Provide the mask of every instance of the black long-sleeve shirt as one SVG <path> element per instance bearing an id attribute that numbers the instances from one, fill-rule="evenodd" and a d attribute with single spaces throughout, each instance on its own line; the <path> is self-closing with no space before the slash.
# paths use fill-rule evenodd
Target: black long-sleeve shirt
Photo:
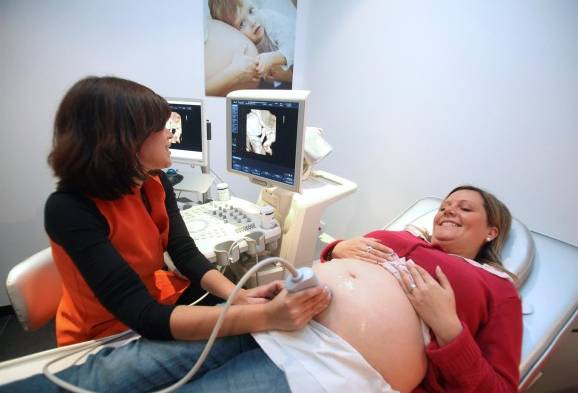
<path id="1" fill-rule="evenodd" d="M 92 200 L 78 192 L 63 187 L 49 196 L 45 208 L 45 228 L 50 238 L 65 250 L 101 304 L 120 321 L 143 336 L 152 339 L 172 339 L 169 320 L 175 305 L 160 305 L 150 294 L 138 275 L 123 258 L 109 240 L 110 229 L 106 219 Z M 178 209 L 173 188 L 163 172 L 160 177 L 166 195 L 165 205 L 169 220 L 169 228 L 167 250 L 178 270 L 191 281 L 191 285 L 200 286 L 200 280 L 206 272 L 214 268 L 198 249 L 189 234 Z"/>

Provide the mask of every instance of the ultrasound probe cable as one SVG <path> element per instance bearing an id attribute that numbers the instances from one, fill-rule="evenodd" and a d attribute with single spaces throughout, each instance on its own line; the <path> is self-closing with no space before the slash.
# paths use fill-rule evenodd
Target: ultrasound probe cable
<path id="1" fill-rule="evenodd" d="M 269 264 L 280 263 L 290 272 L 291 276 L 285 280 L 285 288 L 290 292 L 295 292 L 318 286 L 319 282 L 312 269 L 307 267 L 297 269 L 283 258 L 277 257 L 269 257 L 256 264 L 243 275 L 231 293 L 222 309 L 218 319 L 206 344 L 199 358 L 192 368 L 177 382 L 165 388 L 150 393 L 170 393 L 187 383 L 201 367 L 213 345 L 224 320 L 226 312 L 230 307 L 237 294 L 245 283 L 256 271 Z M 74 393 L 97 393 L 92 391 L 78 387 L 58 377 L 48 369 L 51 365 L 65 358 L 86 350 L 87 348 L 80 349 L 82 350 L 67 354 L 49 362 L 43 368 L 43 372 L 47 379 L 62 388 Z M 114 340 L 128 333 L 125 332 L 118 335 L 91 345 L 94 348 L 102 344 Z"/>

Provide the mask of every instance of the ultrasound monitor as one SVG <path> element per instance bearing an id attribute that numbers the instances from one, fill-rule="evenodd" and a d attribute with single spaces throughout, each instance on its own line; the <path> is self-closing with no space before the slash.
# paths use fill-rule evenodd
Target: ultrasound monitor
<path id="1" fill-rule="evenodd" d="M 303 161 L 304 128 L 305 106 L 309 91 L 285 90 L 239 90 L 227 94 L 227 171 L 249 177 L 251 181 L 266 187 L 274 186 L 300 193 Z"/>
<path id="2" fill-rule="evenodd" d="M 173 163 L 182 164 L 187 164 L 193 166 L 208 166 L 207 136 L 203 110 L 203 104 L 202 100 L 195 99 L 175 98 L 166 98 L 171 110 L 171 114 L 166 126 L 172 132 L 171 159 Z"/>

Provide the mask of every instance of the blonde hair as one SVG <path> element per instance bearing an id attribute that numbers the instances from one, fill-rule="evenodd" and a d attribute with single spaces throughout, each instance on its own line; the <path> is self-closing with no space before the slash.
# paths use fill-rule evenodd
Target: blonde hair
<path id="1" fill-rule="evenodd" d="M 212 18 L 222 21 L 231 25 L 234 25 L 235 19 L 237 15 L 238 10 L 242 5 L 242 0 L 209 0 L 209 7 Z"/>

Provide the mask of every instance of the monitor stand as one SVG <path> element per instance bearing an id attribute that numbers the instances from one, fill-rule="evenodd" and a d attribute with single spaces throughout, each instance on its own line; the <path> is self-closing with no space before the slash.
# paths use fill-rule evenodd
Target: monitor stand
<path id="1" fill-rule="evenodd" d="M 321 218 L 326 208 L 335 202 L 353 193 L 358 188 L 355 183 L 327 172 L 318 170 L 312 172 L 308 179 L 302 183 L 302 193 L 295 193 L 281 189 L 277 187 L 263 188 L 260 194 L 258 204 L 270 204 L 276 211 L 276 217 L 282 228 L 282 235 L 281 242 L 277 255 L 291 262 L 295 267 L 312 266 L 313 261 L 319 257 L 315 253 Z M 282 277 L 278 267 L 276 272 L 272 270 L 259 272 L 260 284 Z"/>

